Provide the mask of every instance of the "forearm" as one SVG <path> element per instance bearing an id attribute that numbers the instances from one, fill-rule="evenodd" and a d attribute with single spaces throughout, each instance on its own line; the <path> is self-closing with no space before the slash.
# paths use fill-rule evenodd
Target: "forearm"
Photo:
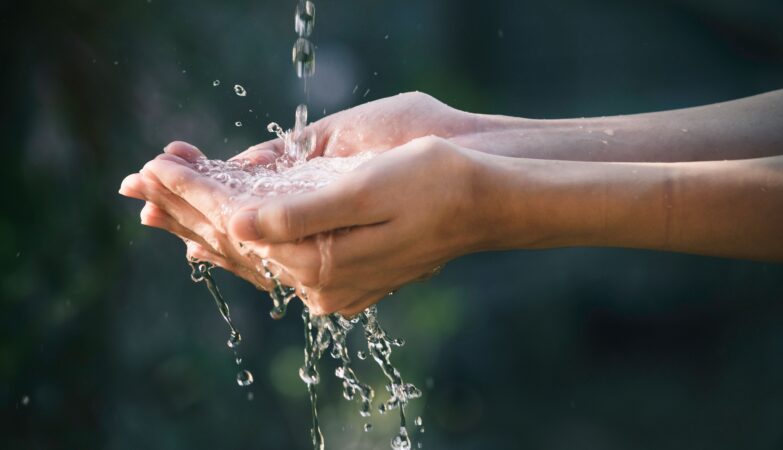
<path id="1" fill-rule="evenodd" d="M 680 163 L 607 163 L 551 161 L 488 157 L 482 164 L 484 187 L 478 191 L 487 199 L 485 212 L 494 230 L 485 242 L 488 249 L 513 248 L 546 248 L 576 246 L 603 246 L 652 249 L 742 258 L 783 261 L 783 156 L 750 160 Z"/>
<path id="2" fill-rule="evenodd" d="M 471 131 L 450 139 L 457 145 L 498 155 L 553 160 L 638 162 L 675 162 L 757 158 L 783 154 L 783 90 L 738 100 L 693 108 L 635 115 L 593 118 L 553 120 L 533 120 L 500 116 L 474 115 Z"/>

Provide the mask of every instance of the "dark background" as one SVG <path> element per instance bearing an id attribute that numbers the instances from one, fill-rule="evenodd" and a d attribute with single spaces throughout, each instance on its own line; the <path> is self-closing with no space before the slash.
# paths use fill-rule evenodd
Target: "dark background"
<path id="1" fill-rule="evenodd" d="M 215 157 L 225 158 L 269 136 L 264 128 L 271 119 L 290 126 L 300 90 L 289 62 L 295 1 L 103 0 L 0 2 L 0 188 L 4 201 L 0 213 L 0 445 L 4 449 L 307 449 L 309 416 L 305 390 L 297 375 L 303 347 L 299 306 L 281 323 L 268 319 L 268 299 L 226 273 L 217 274 L 245 340 L 241 351 L 255 379 L 252 402 L 234 380 L 235 367 L 224 343 L 228 333 L 204 287 L 190 282 L 182 244 L 171 236 L 138 225 L 140 203 L 116 195 L 121 180 L 175 139 L 190 140 Z M 408 345 L 393 355 L 406 377 L 425 389 L 425 398 L 412 404 L 409 413 L 425 418 L 424 449 L 783 449 L 783 265 L 630 250 L 571 249 L 475 255 L 453 262 L 436 280 L 409 287 L 381 304 L 381 319 L 390 333 L 407 338 Z M 314 40 L 319 49 L 311 104 L 314 118 L 368 100 L 421 89 L 454 106 L 472 111 L 542 118 L 621 114 L 690 106 L 737 98 L 783 87 L 783 3 L 777 0 L 626 0 L 468 1 L 319 0 Z M 327 449 L 388 449 L 396 418 L 373 417 L 374 431 L 364 434 L 356 405 L 341 400 L 336 383 L 327 375 L 319 388 Z M 377 371 L 367 363 L 359 369 L 380 387 Z M 249 90 L 245 99 L 231 93 L 235 82 Z"/>

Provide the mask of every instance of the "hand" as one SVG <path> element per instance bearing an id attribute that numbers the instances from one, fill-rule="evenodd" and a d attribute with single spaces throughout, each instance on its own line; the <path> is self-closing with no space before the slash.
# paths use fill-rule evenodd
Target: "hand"
<path id="1" fill-rule="evenodd" d="M 444 263 L 460 255 L 477 250 L 481 243 L 482 215 L 477 212 L 473 176 L 475 165 L 470 152 L 439 138 L 425 137 L 410 142 L 377 157 L 326 187 L 309 193 L 260 201 L 243 206 L 231 219 L 228 233 L 255 253 L 276 263 L 294 280 L 299 291 L 306 291 L 308 304 L 315 313 L 341 312 L 347 314 L 357 313 L 406 283 L 431 276 Z"/>
<path id="2" fill-rule="evenodd" d="M 141 212 L 141 224 L 166 230 L 182 238 L 187 245 L 187 257 L 210 262 L 241 277 L 260 288 L 267 288 L 269 282 L 258 268 L 258 260 L 244 254 L 239 246 L 230 240 L 225 231 L 227 218 L 221 205 L 228 204 L 231 194 L 227 187 L 199 174 L 192 169 L 192 163 L 203 155 L 197 148 L 182 142 L 173 142 L 167 146 L 163 153 L 145 165 L 141 172 L 127 176 L 120 187 L 120 194 L 147 202 Z"/>
<path id="3" fill-rule="evenodd" d="M 312 156 L 347 156 L 366 151 L 382 152 L 402 145 L 416 138 L 433 135 L 449 139 L 461 137 L 483 130 L 490 125 L 487 120 L 475 115 L 452 108 L 430 96 L 419 92 L 410 92 L 360 105 L 350 109 L 333 114 L 307 126 L 316 133 L 316 145 Z M 270 155 L 281 155 L 284 149 L 282 140 L 277 139 L 259 144 L 231 159 L 248 159 L 254 162 L 270 162 Z"/>

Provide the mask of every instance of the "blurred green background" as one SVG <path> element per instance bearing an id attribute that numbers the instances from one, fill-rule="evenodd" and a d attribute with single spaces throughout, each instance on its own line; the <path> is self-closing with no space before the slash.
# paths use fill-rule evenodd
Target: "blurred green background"
<path id="1" fill-rule="evenodd" d="M 309 416 L 305 390 L 296 373 L 303 347 L 299 306 L 281 323 L 268 319 L 269 299 L 226 273 L 217 274 L 245 340 L 241 351 L 256 380 L 249 390 L 237 387 L 231 354 L 225 348 L 227 330 L 205 288 L 190 282 L 182 245 L 176 238 L 139 226 L 140 203 L 116 195 L 121 180 L 175 139 L 191 141 L 215 157 L 226 158 L 269 136 L 264 127 L 272 119 L 290 126 L 300 91 L 289 62 L 295 1 L 109 0 L 22 1 L 0 1 L 0 152 L 0 185 L 6 201 L 0 212 L 0 449 L 307 449 Z M 410 409 L 425 420 L 424 449 L 783 449 L 783 265 L 630 250 L 569 249 L 475 255 L 451 263 L 437 279 L 407 288 L 381 304 L 381 319 L 390 334 L 407 338 L 408 345 L 394 355 L 406 378 L 422 387 L 426 395 Z M 675 108 L 726 100 L 783 87 L 783 3 L 778 0 L 524 0 L 468 1 L 319 0 L 314 40 L 319 49 L 311 101 L 314 118 L 361 102 L 411 90 L 422 90 L 454 106 L 472 111 L 542 118 L 621 114 Z M 331 376 L 319 388 L 327 449 L 387 449 L 396 417 L 373 417 L 373 432 L 363 433 L 356 405 L 343 401 Z M 370 363 L 358 366 L 364 376 L 381 382 Z M 235 82 L 248 89 L 245 99 L 231 93 Z"/>

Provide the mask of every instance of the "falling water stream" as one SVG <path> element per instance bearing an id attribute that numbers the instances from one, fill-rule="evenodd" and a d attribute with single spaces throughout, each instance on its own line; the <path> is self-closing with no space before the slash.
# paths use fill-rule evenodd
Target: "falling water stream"
<path id="1" fill-rule="evenodd" d="M 300 377 L 306 385 L 311 404 L 312 420 L 311 438 L 315 450 L 324 450 L 324 438 L 319 425 L 316 388 L 320 380 L 318 363 L 324 353 L 328 353 L 338 364 L 334 374 L 342 383 L 343 397 L 349 401 L 358 400 L 360 417 L 371 417 L 375 393 L 372 387 L 360 381 L 353 368 L 347 340 L 349 333 L 358 326 L 362 329 L 368 349 L 356 352 L 357 358 L 364 360 L 369 356 L 376 362 L 387 380 L 388 398 L 377 406 L 377 411 L 382 414 L 399 409 L 400 429 L 390 442 L 393 450 L 406 450 L 412 448 L 404 410 L 408 402 L 421 396 L 421 391 L 411 383 L 406 383 L 391 360 L 392 348 L 404 346 L 404 340 L 389 337 L 379 323 L 377 309 L 373 306 L 349 319 L 338 314 L 315 316 L 305 307 L 302 313 L 305 338 L 304 363 L 299 372 Z M 240 161 L 199 160 L 192 166 L 196 171 L 227 186 L 232 192 L 232 200 L 238 201 L 247 196 L 257 197 L 298 194 L 323 187 L 372 158 L 374 154 L 367 152 L 344 158 L 312 158 L 317 136 L 307 125 L 308 111 L 304 101 L 296 108 L 294 128 L 286 131 L 276 123 L 269 124 L 268 129 L 282 139 L 285 150 L 274 163 L 267 166 L 256 166 Z M 303 81 L 305 101 L 308 94 L 307 80 L 315 74 L 315 47 L 310 40 L 315 24 L 315 6 L 312 1 L 297 0 L 294 27 L 297 37 L 291 53 L 297 76 Z M 218 289 L 211 274 L 212 264 L 200 261 L 190 261 L 193 281 L 205 283 L 230 331 L 228 345 L 240 370 L 237 375 L 237 384 L 248 387 L 253 381 L 252 373 L 241 368 L 241 360 L 237 348 L 241 342 L 241 336 L 232 323 L 228 305 Z M 298 296 L 295 289 L 282 283 L 271 262 L 257 257 L 259 261 L 257 269 L 269 281 L 268 292 L 273 304 L 270 314 L 273 319 L 284 318 L 289 303 Z M 238 96 L 246 96 L 246 90 L 237 84 L 233 89 Z M 423 433 L 421 416 L 413 421 L 418 432 Z M 368 433 L 372 428 L 372 423 L 366 422 L 363 429 Z M 301 293 L 301 299 L 306 305 L 307 297 Z"/>

